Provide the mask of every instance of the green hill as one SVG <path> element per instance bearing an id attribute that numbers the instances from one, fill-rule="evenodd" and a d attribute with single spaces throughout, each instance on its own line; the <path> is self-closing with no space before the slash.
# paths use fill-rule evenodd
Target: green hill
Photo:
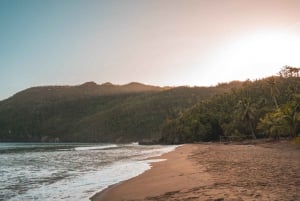
<path id="1" fill-rule="evenodd" d="M 300 81 L 298 68 L 291 68 L 294 73 L 286 73 L 276 77 L 271 77 L 260 80 L 252 81 L 223 83 L 213 87 L 159 87 L 146 85 L 138 83 L 130 83 L 126 85 L 114 85 L 110 83 L 105 83 L 101 85 L 91 82 L 76 86 L 51 86 L 35 87 L 24 90 L 7 99 L 0 102 L 0 141 L 50 142 L 54 141 L 73 142 L 115 142 L 150 141 L 155 140 L 161 143 L 172 144 L 200 141 L 218 140 L 220 136 L 232 136 L 236 139 L 252 136 L 252 138 L 261 137 L 293 137 L 300 133 Z M 282 72 L 289 71 L 288 66 Z"/>
<path id="2" fill-rule="evenodd" d="M 159 142 L 169 144 L 175 144 L 199 141 L 218 141 L 220 136 L 230 137 L 237 140 L 239 139 L 263 137 L 272 137 L 276 138 L 283 137 L 294 137 L 300 133 L 300 82 L 299 73 L 294 76 L 286 77 L 270 77 L 265 79 L 254 81 L 247 81 L 243 83 L 241 87 L 199 102 L 184 112 L 179 114 L 175 118 L 167 119 L 160 128 L 161 138 Z"/>
<path id="3" fill-rule="evenodd" d="M 125 85 L 114 85 L 110 83 L 99 85 L 93 82 L 89 82 L 78 86 L 51 86 L 35 87 L 22 91 L 7 99 L 0 102 L 0 141 L 53 141 L 57 140 L 67 142 L 121 142 L 138 141 L 144 139 L 156 139 L 160 138 L 159 128 L 166 118 L 173 118 L 179 113 L 192 106 L 201 100 L 205 100 L 217 94 L 229 91 L 233 88 L 239 87 L 242 83 L 234 83 L 222 85 L 215 87 L 184 87 L 166 88 L 145 85 L 138 83 L 132 83 Z"/>

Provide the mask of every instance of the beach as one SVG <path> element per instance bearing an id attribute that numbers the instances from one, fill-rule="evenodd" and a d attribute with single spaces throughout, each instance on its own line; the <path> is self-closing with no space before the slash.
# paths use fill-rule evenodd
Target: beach
<path id="1" fill-rule="evenodd" d="M 168 160 L 152 164 L 151 169 L 136 177 L 112 186 L 92 197 L 91 201 L 179 201 L 183 200 L 188 201 L 220 201 L 224 200 L 237 201 L 248 201 L 252 200 L 269 201 L 271 200 L 290 201 L 300 200 L 300 151 L 299 147 L 291 144 L 290 142 L 284 141 L 280 142 L 269 142 L 240 145 L 236 144 L 231 144 L 227 145 L 214 143 L 206 144 L 189 144 L 178 147 L 175 151 L 162 155 L 160 158 Z"/>
<path id="2" fill-rule="evenodd" d="M 147 160 L 147 159 L 160 156 L 175 149 L 178 146 L 165 146 L 161 145 L 145 146 L 139 145 L 135 143 L 124 144 L 82 143 L 0 143 L 0 201 L 40 200 L 45 201 L 89 201 L 91 196 L 100 191 L 114 184 L 133 178 L 151 168 L 150 163 L 159 160 Z"/>

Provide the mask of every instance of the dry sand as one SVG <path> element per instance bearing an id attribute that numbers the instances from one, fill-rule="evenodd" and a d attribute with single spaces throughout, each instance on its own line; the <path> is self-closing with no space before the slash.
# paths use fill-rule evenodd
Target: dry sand
<path id="1" fill-rule="evenodd" d="M 91 201 L 224 201 L 300 201 L 300 149 L 287 142 L 282 142 L 278 143 L 264 143 L 253 145 L 239 145 L 201 144 L 185 145 L 178 148 L 173 152 L 161 156 L 169 160 L 153 164 L 152 169 L 134 178 L 111 187 L 93 197 Z"/>

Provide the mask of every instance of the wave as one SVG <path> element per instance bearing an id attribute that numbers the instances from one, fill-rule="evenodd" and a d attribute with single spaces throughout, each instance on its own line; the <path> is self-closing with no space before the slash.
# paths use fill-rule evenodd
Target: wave
<path id="1" fill-rule="evenodd" d="M 54 200 L 61 201 L 89 201 L 89 198 L 96 193 L 103 190 L 109 186 L 127 180 L 136 176 L 151 168 L 152 164 L 166 159 L 153 159 L 152 157 L 159 156 L 176 148 L 176 146 L 162 146 L 158 145 L 152 146 L 144 146 L 133 144 L 70 144 L 57 144 L 57 147 L 51 146 L 51 149 L 44 149 L 38 148 L 37 151 L 24 150 L 20 152 L 5 153 L 1 155 L 0 168 L 2 175 L 2 182 L 0 186 L 0 200 L 18 201 L 21 200 L 37 200 L 50 201 Z M 36 146 L 41 147 L 38 143 Z"/>
<path id="2" fill-rule="evenodd" d="M 79 147 L 75 147 L 74 150 L 77 151 L 92 150 L 99 150 L 113 148 L 119 147 L 118 146 L 114 144 L 115 145 L 105 145 L 95 146 Z"/>

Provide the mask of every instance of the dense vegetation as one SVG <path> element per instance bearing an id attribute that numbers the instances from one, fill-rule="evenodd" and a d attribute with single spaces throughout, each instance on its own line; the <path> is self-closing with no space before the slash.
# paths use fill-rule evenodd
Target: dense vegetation
<path id="1" fill-rule="evenodd" d="M 163 88 L 144 85 L 137 83 L 119 86 L 108 83 L 101 85 L 91 82 L 78 86 L 58 86 L 36 87 L 28 89 L 18 93 L 10 98 L 0 102 L 0 141 L 64 141 L 68 142 L 72 141 L 81 142 L 121 142 L 136 141 L 144 139 L 157 139 L 159 134 L 158 130 L 162 122 L 167 118 L 173 118 L 180 112 L 190 107 L 201 100 L 207 99 L 218 93 L 222 93 L 231 89 L 232 85 L 227 85 L 216 87 L 199 87 L 191 88 L 187 87 L 167 88 Z"/>
<path id="2" fill-rule="evenodd" d="M 209 99 L 200 101 L 187 111 L 180 113 L 177 117 L 166 120 L 161 127 L 160 131 L 162 136 L 160 140 L 161 143 L 176 144 L 185 142 L 206 141 L 213 141 L 218 140 L 220 136 L 229 136 L 236 139 L 269 137 L 279 138 L 280 137 L 293 137 L 300 133 L 300 89 L 299 68 L 294 68 L 286 66 L 279 72 L 280 76 L 275 76 L 260 80 L 244 82 L 241 88 L 232 90 L 223 94 L 219 94 Z"/>
<path id="3" fill-rule="evenodd" d="M 142 141 L 147 142 L 152 141 L 169 144 L 175 144 L 199 141 L 217 141 L 221 135 L 237 139 L 271 137 L 277 138 L 282 137 L 293 137 L 300 133 L 300 89 L 299 68 L 284 67 L 277 76 L 254 81 L 224 83 L 214 87 L 186 87 L 164 88 L 145 85 L 137 83 L 132 83 L 125 85 L 114 85 L 107 83 L 100 85 L 90 82 L 77 86 L 57 86 L 35 87 L 22 91 L 0 103 L 0 141 L 36 141 L 50 142 L 54 141 L 75 142 L 117 142 Z"/>

